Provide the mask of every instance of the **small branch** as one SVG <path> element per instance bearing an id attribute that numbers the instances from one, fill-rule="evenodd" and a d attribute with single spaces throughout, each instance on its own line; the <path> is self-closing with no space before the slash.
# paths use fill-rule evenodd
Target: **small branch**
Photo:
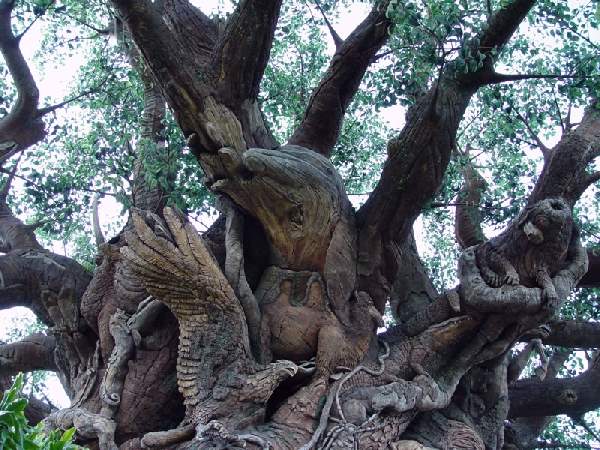
<path id="1" fill-rule="evenodd" d="M 511 104 L 509 106 L 511 111 L 512 111 L 516 114 L 520 121 L 524 124 L 530 135 L 534 140 L 541 151 L 545 161 L 549 158 L 550 153 L 550 149 L 545 145 L 531 127 L 528 120 Z"/>
<path id="2" fill-rule="evenodd" d="M 554 89 L 552 90 L 553 94 L 553 101 L 556 107 L 557 116 L 563 133 L 567 131 L 567 126 L 563 120 L 559 105 L 557 99 L 556 94 L 556 90 Z"/>
<path id="3" fill-rule="evenodd" d="M 541 441 L 529 446 L 523 448 L 523 450 L 536 450 L 545 449 L 549 450 L 560 449 L 572 449 L 576 450 L 593 449 L 589 444 L 579 443 L 581 444 L 570 444 L 557 442 L 553 442 Z"/>
<path id="4" fill-rule="evenodd" d="M 55 1 L 53 0 L 47 4 L 44 8 L 43 10 L 38 13 L 35 14 L 35 18 L 29 23 L 21 33 L 16 36 L 17 41 L 18 43 L 21 39 L 31 28 L 37 21 L 40 17 L 44 16 L 53 5 L 54 5 Z"/>
<path id="5" fill-rule="evenodd" d="M 68 104 L 78 100 L 91 94 L 96 93 L 103 87 L 112 76 L 108 76 L 96 86 L 85 91 L 75 96 L 53 105 L 48 106 L 38 109 L 38 118 L 47 114 L 65 106 Z"/>
<path id="6" fill-rule="evenodd" d="M 587 170 L 590 162 L 600 153 L 600 113 L 593 103 L 586 109 L 581 122 L 577 128 L 570 132 L 563 134 L 559 142 L 551 151 L 551 155 L 545 163 L 541 174 L 527 202 L 532 204 L 544 198 L 557 197 L 564 197 L 571 205 L 577 201 L 589 185 L 587 183 L 589 175 Z M 597 177 L 592 173 L 592 180 Z"/>
<path id="7" fill-rule="evenodd" d="M 381 53 L 379 53 L 373 56 L 371 60 L 371 63 L 373 63 L 389 55 L 394 53 L 394 50 L 389 50 Z"/>
<path id="8" fill-rule="evenodd" d="M 496 84 L 506 82 L 518 81 L 532 79 L 585 79 L 595 78 L 599 77 L 594 75 L 588 76 L 576 75 L 554 74 L 505 74 L 494 72 L 485 74 L 481 79 L 482 84 Z"/>
<path id="9" fill-rule="evenodd" d="M 583 415 L 582 415 L 578 417 L 571 417 L 571 420 L 575 423 L 583 428 L 588 433 L 598 442 L 600 442 L 600 438 L 596 432 L 592 429 L 588 423 L 584 420 Z"/>
<path id="10" fill-rule="evenodd" d="M 37 21 L 47 10 L 49 8 L 46 8 L 43 14 L 37 15 L 35 17 L 25 28 L 22 32 L 15 36 L 16 40 L 20 41 L 22 38 L 31 28 Z"/>
<path id="11" fill-rule="evenodd" d="M 334 42 L 337 51 L 343 43 L 343 41 L 337 33 L 331 24 L 327 17 L 318 0 L 314 0 L 315 5 L 321 14 L 326 25 Z"/>
<path id="12" fill-rule="evenodd" d="M 99 203 L 99 194 L 95 194 L 93 198 L 92 205 L 92 221 L 93 233 L 95 237 L 96 246 L 98 247 L 106 242 L 101 229 L 98 211 Z"/>
<path id="13" fill-rule="evenodd" d="M 70 18 L 81 25 L 92 30 L 100 35 L 110 35 L 111 33 L 111 28 L 112 27 L 108 26 L 102 29 L 96 27 L 72 15 L 65 11 L 61 12 L 66 16 Z"/>

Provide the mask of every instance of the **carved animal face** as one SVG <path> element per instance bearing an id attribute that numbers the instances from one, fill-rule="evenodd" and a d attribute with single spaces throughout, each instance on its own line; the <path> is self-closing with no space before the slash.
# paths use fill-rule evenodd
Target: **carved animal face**
<path id="1" fill-rule="evenodd" d="M 555 199 L 545 199 L 538 202 L 528 209 L 519 223 L 520 227 L 529 241 L 533 244 L 538 245 L 550 241 L 555 241 L 565 234 L 565 232 L 569 233 L 573 225 L 571 209 L 568 204 L 562 199 L 557 198 Z"/>
<path id="2" fill-rule="evenodd" d="M 248 213 L 254 216 L 263 226 L 273 247 L 280 257 L 278 263 L 290 269 L 322 270 L 333 231 L 341 215 L 346 199 L 342 180 L 329 160 L 313 151 L 299 146 L 288 145 L 275 150 L 252 148 L 240 155 L 235 150 L 225 148 L 218 151 L 228 176 L 215 181 L 210 185 L 213 190 L 227 194 L 237 203 L 244 205 Z"/>

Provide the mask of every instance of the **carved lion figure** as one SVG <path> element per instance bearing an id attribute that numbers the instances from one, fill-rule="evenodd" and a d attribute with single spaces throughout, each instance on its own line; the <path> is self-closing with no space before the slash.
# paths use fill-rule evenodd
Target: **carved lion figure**
<path id="1" fill-rule="evenodd" d="M 522 285 L 526 287 L 538 287 L 542 289 L 546 308 L 553 310 L 558 307 L 559 299 L 552 278 L 557 272 L 565 267 L 570 251 L 578 242 L 578 230 L 573 221 L 571 209 L 567 202 L 559 198 L 543 199 L 527 208 L 515 222 L 502 234 L 479 245 L 475 252 L 477 264 L 483 279 L 489 286 L 497 288 L 506 285 Z"/>

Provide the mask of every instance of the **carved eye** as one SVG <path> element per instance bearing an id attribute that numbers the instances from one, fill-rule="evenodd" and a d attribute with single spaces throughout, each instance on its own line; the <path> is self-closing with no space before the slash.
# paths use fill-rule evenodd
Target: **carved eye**
<path id="1" fill-rule="evenodd" d="M 564 209 L 564 206 L 562 202 L 558 201 L 554 200 L 556 201 L 552 201 L 550 205 L 552 208 L 559 211 Z"/>

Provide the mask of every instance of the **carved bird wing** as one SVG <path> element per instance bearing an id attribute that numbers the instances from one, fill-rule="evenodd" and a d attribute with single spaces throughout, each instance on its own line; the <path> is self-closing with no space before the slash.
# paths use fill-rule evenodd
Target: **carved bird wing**
<path id="1" fill-rule="evenodd" d="M 237 354 L 248 351 L 248 339 L 243 310 L 233 290 L 215 260 L 195 229 L 185 218 L 182 213 L 167 207 L 164 211 L 165 222 L 155 214 L 145 211 L 133 211 L 132 218 L 134 229 L 125 234 L 128 246 L 121 248 L 121 253 L 133 275 L 139 279 L 151 295 L 165 303 L 173 312 L 178 319 L 183 333 L 185 327 L 192 327 L 203 334 L 207 340 L 213 332 L 216 336 L 226 335 L 231 343 L 237 343 Z"/>

